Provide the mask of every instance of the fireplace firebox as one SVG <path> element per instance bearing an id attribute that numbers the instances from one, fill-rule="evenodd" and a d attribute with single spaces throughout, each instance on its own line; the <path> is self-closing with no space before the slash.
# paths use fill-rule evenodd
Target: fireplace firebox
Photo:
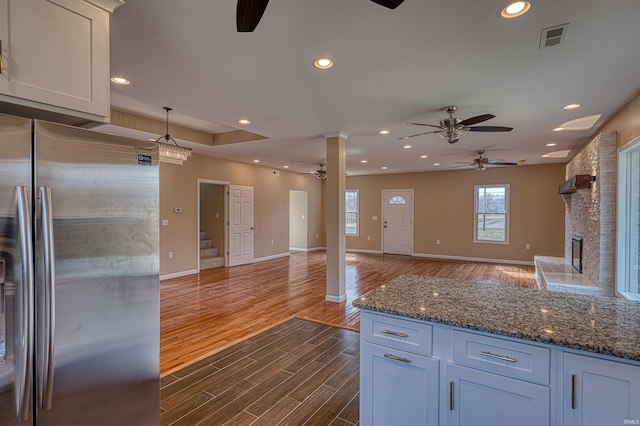
<path id="1" fill-rule="evenodd" d="M 571 253 L 572 251 L 571 262 L 572 266 L 577 272 L 582 273 L 582 269 L 583 265 L 582 266 L 583 248 L 583 239 L 575 235 L 572 239 L 572 244 Z"/>

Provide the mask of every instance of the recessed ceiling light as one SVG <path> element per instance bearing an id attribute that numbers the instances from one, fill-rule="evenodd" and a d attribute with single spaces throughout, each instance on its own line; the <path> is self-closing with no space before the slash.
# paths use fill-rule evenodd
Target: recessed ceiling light
<path id="1" fill-rule="evenodd" d="M 328 58 L 319 58 L 315 60 L 314 60 L 313 64 L 315 68 L 322 69 L 328 69 L 332 68 L 334 64 L 332 60 Z"/>
<path id="2" fill-rule="evenodd" d="M 555 132 L 563 131 L 566 129 L 563 127 L 557 127 L 551 130 Z"/>
<path id="3" fill-rule="evenodd" d="M 389 168 L 386 166 L 382 166 L 381 168 L 382 170 L 386 170 Z"/>
<path id="4" fill-rule="evenodd" d="M 378 133 L 381 135 L 385 135 L 390 134 L 390 131 L 388 130 L 380 130 Z"/>
<path id="5" fill-rule="evenodd" d="M 582 105 L 578 104 L 570 104 L 563 106 L 563 109 L 568 110 L 576 109 L 580 107 Z"/>
<path id="6" fill-rule="evenodd" d="M 436 166 L 440 166 L 440 163 L 435 163 L 432 165 Z"/>
<path id="7" fill-rule="evenodd" d="M 363 163 L 367 163 L 369 161 L 367 160 L 362 160 L 359 162 Z"/>
<path id="8" fill-rule="evenodd" d="M 130 83 L 130 81 L 123 77 L 119 77 L 115 76 L 117 77 L 113 77 L 109 80 L 112 82 L 121 85 L 129 85 Z"/>
<path id="9" fill-rule="evenodd" d="M 288 165 L 284 165 L 283 168 L 287 169 L 290 167 Z"/>
<path id="10" fill-rule="evenodd" d="M 246 119 L 239 119 L 237 122 L 240 124 L 246 125 L 250 124 L 250 120 Z"/>
<path id="11" fill-rule="evenodd" d="M 511 2 L 504 6 L 500 11 L 500 16 L 504 18 L 513 18 L 521 16 L 528 12 L 531 6 L 531 4 L 527 1 L 514 1 L 516 2 Z"/>
<path id="12" fill-rule="evenodd" d="M 421 159 L 425 159 L 428 158 L 428 155 L 421 155 L 420 157 Z"/>
<path id="13" fill-rule="evenodd" d="M 406 149 L 411 149 L 412 147 L 412 145 L 404 145 L 403 148 Z"/>
<path id="14" fill-rule="evenodd" d="M 548 147 L 552 147 L 558 145 L 555 143 L 548 143 L 544 146 Z"/>
<path id="15" fill-rule="evenodd" d="M 593 115 L 587 116 L 577 118 L 560 124 L 558 127 L 568 131 L 580 131 L 587 130 L 593 127 L 600 118 L 601 118 L 601 114 L 597 114 Z"/>
<path id="16" fill-rule="evenodd" d="M 254 159 L 253 161 L 254 163 L 258 163 L 261 161 L 257 159 Z"/>

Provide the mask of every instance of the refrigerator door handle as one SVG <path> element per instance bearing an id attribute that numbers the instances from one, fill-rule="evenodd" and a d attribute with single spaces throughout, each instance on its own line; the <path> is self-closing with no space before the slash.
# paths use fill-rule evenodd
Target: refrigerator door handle
<path id="1" fill-rule="evenodd" d="M 50 187 L 39 187 L 43 244 L 44 283 L 43 287 L 44 301 L 43 311 L 44 329 L 44 342 L 43 353 L 41 359 L 40 372 L 41 382 L 39 385 L 39 390 L 42 410 L 49 410 L 52 406 L 54 370 L 55 313 L 55 261 L 53 227 L 53 217 Z"/>
<path id="2" fill-rule="evenodd" d="M 18 228 L 22 262 L 21 268 L 22 276 L 22 304 L 21 308 L 22 314 L 22 335 L 18 337 L 19 341 L 18 346 L 23 353 L 20 355 L 16 354 L 16 367 L 17 371 L 16 384 L 16 400 L 17 418 L 19 422 L 27 420 L 30 413 L 31 385 L 32 378 L 31 371 L 33 362 L 34 326 L 33 304 L 34 298 L 33 290 L 34 286 L 32 233 L 28 189 L 23 186 L 16 187 L 17 197 Z"/>

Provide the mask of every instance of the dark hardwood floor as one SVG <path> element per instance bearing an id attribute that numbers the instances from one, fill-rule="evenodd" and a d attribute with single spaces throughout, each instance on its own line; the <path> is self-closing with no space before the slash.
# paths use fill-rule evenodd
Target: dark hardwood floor
<path id="1" fill-rule="evenodd" d="M 219 268 L 184 277 L 161 281 L 161 372 L 164 376 L 176 369 L 234 344 L 295 316 L 359 331 L 359 310 L 351 306 L 354 299 L 401 274 L 411 274 L 442 277 L 477 282 L 486 282 L 514 286 L 535 287 L 534 266 L 528 266 L 440 260 L 393 255 L 347 254 L 346 262 L 347 300 L 341 303 L 325 302 L 326 276 L 325 272 L 326 258 L 325 251 L 298 253 L 280 259 L 229 268 Z"/>
<path id="2" fill-rule="evenodd" d="M 163 377 L 161 383 L 161 426 L 230 425 L 294 425 L 351 426 L 359 424 L 359 334 L 353 331 L 294 318 Z"/>

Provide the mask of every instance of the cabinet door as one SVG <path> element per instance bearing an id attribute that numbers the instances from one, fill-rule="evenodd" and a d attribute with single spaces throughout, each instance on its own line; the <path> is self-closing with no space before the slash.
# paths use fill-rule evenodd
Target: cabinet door
<path id="1" fill-rule="evenodd" d="M 109 117 L 109 84 L 108 29 L 109 13 L 83 1 L 75 0 L 0 0 L 0 37 L 2 41 L 2 72 L 0 76 L 0 100 L 6 102 L 57 112 L 67 112 L 71 115 L 88 114 L 101 117 Z"/>
<path id="2" fill-rule="evenodd" d="M 447 379 L 449 394 L 447 403 L 448 413 L 448 425 L 465 426 L 511 426 L 515 425 L 524 426 L 548 426 L 550 422 L 550 391 L 548 387 L 452 364 L 447 364 Z"/>
<path id="3" fill-rule="evenodd" d="M 564 358 L 563 395 L 563 413 L 564 425 L 596 426 L 607 425 L 640 424 L 640 367 L 591 357 L 565 353 Z"/>
<path id="4" fill-rule="evenodd" d="M 438 425 L 438 383 L 439 360 L 425 357 L 369 343 L 361 343 L 360 424 L 364 426 L 376 425 L 383 426 L 397 425 L 410 426 Z"/>

